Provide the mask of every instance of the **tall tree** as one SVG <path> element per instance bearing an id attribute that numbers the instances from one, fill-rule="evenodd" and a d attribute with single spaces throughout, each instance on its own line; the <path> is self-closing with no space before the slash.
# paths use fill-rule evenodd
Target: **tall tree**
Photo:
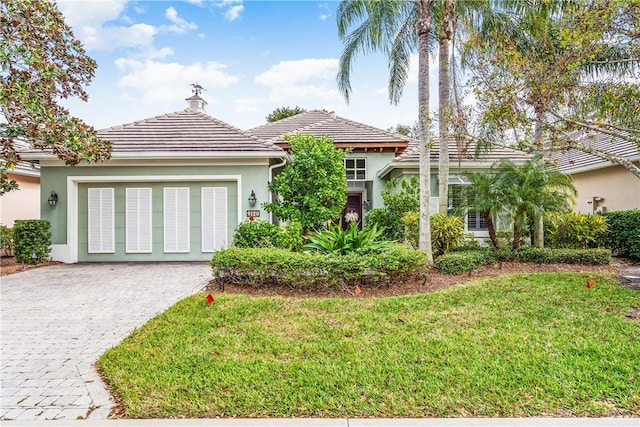
<path id="1" fill-rule="evenodd" d="M 3 0 L 0 4 L 0 70 L 1 91 L 0 102 L 2 117 L 0 121 L 0 195 L 17 188 L 15 181 L 9 180 L 8 175 L 20 158 L 16 145 L 27 142 L 42 150 L 50 150 L 68 164 L 75 165 L 82 161 L 98 162 L 110 157 L 111 145 L 108 141 L 99 140 L 94 129 L 81 120 L 70 115 L 68 110 L 57 104 L 62 98 L 77 97 L 86 101 L 88 96 L 83 87 L 89 84 L 94 75 L 96 64 L 87 54 L 64 21 L 64 17 L 53 2 L 46 0 Z"/>
<path id="2" fill-rule="evenodd" d="M 365 0 L 343 0 L 337 10 L 338 33 L 344 44 L 337 78 L 338 86 L 347 101 L 352 91 L 350 80 L 351 68 L 356 55 L 360 53 L 366 54 L 377 51 L 388 55 L 390 76 L 388 87 L 389 97 L 392 104 L 397 104 L 401 98 L 408 75 L 411 53 L 418 51 L 418 109 L 420 166 L 420 217 L 419 248 L 425 252 L 429 263 L 433 262 L 430 227 L 430 188 L 431 184 L 430 157 L 430 141 L 429 130 L 431 121 L 429 111 L 429 46 L 432 27 L 432 14 L 433 0 L 396 1 L 392 0 L 369 1 Z M 352 26 L 356 26 L 352 31 L 348 32 Z"/>
<path id="3" fill-rule="evenodd" d="M 611 151 L 583 143 L 582 135 L 598 133 L 609 136 L 613 145 L 625 140 L 640 146 L 640 128 L 637 117 L 640 112 L 640 25 L 640 0 L 605 0 L 585 2 L 533 2 L 524 10 L 519 2 L 508 3 L 488 20 L 484 37 L 472 37 L 468 46 L 467 63 L 474 74 L 473 83 L 478 102 L 476 129 L 467 136 L 482 144 L 516 144 L 523 149 L 539 152 L 551 152 L 573 148 L 586 152 L 624 167 L 640 178 L 640 168 L 627 158 L 615 154 Z"/>
<path id="4" fill-rule="evenodd" d="M 307 111 L 307 110 L 298 106 L 292 108 L 288 107 L 281 107 L 277 108 L 272 112 L 265 117 L 268 122 L 273 122 L 289 117 L 302 113 Z"/>
<path id="5" fill-rule="evenodd" d="M 438 36 L 439 48 L 439 109 L 438 119 L 439 131 L 438 135 L 439 141 L 439 166 L 438 170 L 439 182 L 439 201 L 438 212 L 442 214 L 447 214 L 448 208 L 449 162 L 449 143 L 452 139 L 450 122 L 452 114 L 450 103 L 451 95 L 450 84 L 451 80 L 450 71 L 451 46 L 457 19 L 455 8 L 456 0 L 439 0 Z"/>

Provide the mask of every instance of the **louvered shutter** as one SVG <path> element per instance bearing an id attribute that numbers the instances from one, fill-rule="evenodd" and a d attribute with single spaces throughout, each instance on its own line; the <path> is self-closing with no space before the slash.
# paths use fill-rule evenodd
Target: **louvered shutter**
<path id="1" fill-rule="evenodd" d="M 201 190 L 202 216 L 202 252 L 212 252 L 224 248 L 227 244 L 227 189 L 224 187 L 203 187 Z"/>
<path id="2" fill-rule="evenodd" d="M 114 253 L 114 188 L 88 188 L 88 253 Z"/>
<path id="3" fill-rule="evenodd" d="M 173 187 L 164 187 L 164 252 L 173 252 L 188 253 L 190 249 L 190 243 L 189 234 L 190 230 L 189 221 L 189 188 Z"/>
<path id="4" fill-rule="evenodd" d="M 126 188 L 126 253 L 152 253 L 152 188 Z"/>

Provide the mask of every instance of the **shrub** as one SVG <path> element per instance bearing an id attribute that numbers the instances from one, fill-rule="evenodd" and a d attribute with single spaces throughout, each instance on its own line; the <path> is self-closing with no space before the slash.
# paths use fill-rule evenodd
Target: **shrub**
<path id="1" fill-rule="evenodd" d="M 464 223 L 462 218 L 457 216 L 451 216 L 440 214 L 436 214 L 431 216 L 430 222 L 431 226 L 431 232 L 432 248 L 435 255 L 440 255 L 445 253 L 460 245 L 464 239 Z M 409 212 L 402 217 L 401 221 L 404 226 L 404 231 L 405 241 L 410 244 L 415 248 L 418 248 L 419 226 L 419 213 L 415 212 Z"/>
<path id="2" fill-rule="evenodd" d="M 49 221 L 43 220 L 16 220 L 14 227 L 14 242 L 15 258 L 17 262 L 26 263 L 35 263 L 44 261 L 48 259 L 50 254 L 51 236 L 50 225 Z"/>
<path id="3" fill-rule="evenodd" d="M 382 231 L 377 229 L 376 225 L 359 230 L 357 224 L 352 223 L 347 230 L 343 230 L 342 223 L 331 226 L 326 230 L 319 231 L 308 237 L 309 241 L 302 249 L 306 252 L 314 252 L 329 253 L 343 255 L 353 252 L 379 252 L 389 248 L 393 243 L 380 239 Z"/>
<path id="4" fill-rule="evenodd" d="M 255 221 L 245 221 L 240 224 L 236 230 L 233 237 L 233 246 L 245 248 L 252 247 L 274 247 L 295 250 L 299 250 L 302 245 L 302 229 L 299 222 L 293 220 L 286 228 L 261 220 Z"/>
<path id="5" fill-rule="evenodd" d="M 486 250 L 472 250 L 470 251 L 452 252 L 440 256 L 435 260 L 434 265 L 435 269 L 442 273 L 449 274 L 460 274 L 468 271 L 472 271 L 482 267 L 486 264 L 490 263 L 489 258 L 490 258 Z"/>
<path id="6" fill-rule="evenodd" d="M 511 258 L 518 261 L 538 263 L 538 264 L 553 263 L 582 264 L 589 264 L 598 265 L 609 264 L 611 261 L 611 251 L 607 249 L 560 249 L 542 248 L 526 247 L 512 252 Z"/>
<path id="7" fill-rule="evenodd" d="M 402 241 L 403 237 L 403 226 L 400 220 L 401 217 L 387 208 L 376 208 L 367 212 L 365 216 L 365 224 L 368 226 L 375 226 L 382 231 L 381 237 L 387 240 Z"/>
<path id="8" fill-rule="evenodd" d="M 596 246 L 602 235 L 607 229 L 607 223 L 605 218 L 600 215 L 589 215 L 572 212 L 556 214 L 549 215 L 545 224 L 545 244 L 551 247 L 566 248 L 580 248 L 584 249 Z"/>
<path id="9" fill-rule="evenodd" d="M 14 248 L 14 242 L 13 229 L 8 227 L 4 225 L 0 225 L 0 250 L 3 256 L 9 256 L 13 254 Z"/>
<path id="10" fill-rule="evenodd" d="M 628 210 L 624 211 L 608 212 L 603 215 L 607 222 L 608 229 L 602 236 L 599 242 L 601 245 L 611 249 L 614 254 L 637 260 L 640 260 L 640 210 Z"/>
<path id="11" fill-rule="evenodd" d="M 219 277 L 220 268 L 225 267 L 225 282 L 260 286 L 271 285 L 302 289 L 351 287 L 356 285 L 367 286 L 404 278 L 423 273 L 426 260 L 424 252 L 412 250 L 401 245 L 394 245 L 382 253 L 361 254 L 352 252 L 342 256 L 330 254 L 295 252 L 273 248 L 230 248 L 216 252 L 210 263 L 215 277 Z"/>

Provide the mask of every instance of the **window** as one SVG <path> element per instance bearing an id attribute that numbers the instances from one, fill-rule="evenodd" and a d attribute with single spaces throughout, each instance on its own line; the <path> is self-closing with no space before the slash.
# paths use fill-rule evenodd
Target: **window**
<path id="1" fill-rule="evenodd" d="M 202 252 L 212 252 L 224 248 L 227 244 L 227 189 L 224 187 L 203 187 L 201 190 L 202 210 L 201 214 L 202 222 Z"/>
<path id="2" fill-rule="evenodd" d="M 88 253 L 114 253 L 114 188 L 88 188 Z"/>
<path id="3" fill-rule="evenodd" d="M 472 232 L 475 231 L 486 231 L 487 227 L 485 219 L 482 217 L 481 213 L 472 210 L 468 210 L 465 217 L 466 231 Z M 461 190 L 463 189 L 462 185 L 472 185 L 470 184 L 455 184 L 449 186 L 449 201 L 448 205 L 450 214 L 456 214 L 455 209 L 463 204 Z"/>
<path id="4" fill-rule="evenodd" d="M 126 253 L 152 253 L 152 188 L 126 188 Z"/>
<path id="5" fill-rule="evenodd" d="M 187 253 L 190 249 L 190 243 L 189 234 L 190 230 L 189 217 L 190 210 L 189 205 L 189 188 L 169 187 L 164 187 L 164 205 L 163 209 L 164 217 L 164 252 L 169 253 Z"/>
<path id="6" fill-rule="evenodd" d="M 346 176 L 347 180 L 366 180 L 366 158 L 344 158 L 344 163 L 346 171 Z"/>

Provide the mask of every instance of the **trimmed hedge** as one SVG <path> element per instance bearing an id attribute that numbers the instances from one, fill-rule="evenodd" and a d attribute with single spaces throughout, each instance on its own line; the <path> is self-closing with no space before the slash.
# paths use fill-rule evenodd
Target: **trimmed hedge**
<path id="1" fill-rule="evenodd" d="M 622 256 L 637 260 L 640 260 L 640 210 L 628 210 L 622 211 L 608 212 L 602 215 L 606 218 L 608 228 L 600 240 L 600 244 L 612 250 L 615 255 Z"/>
<path id="2" fill-rule="evenodd" d="M 210 263 L 215 278 L 220 278 L 220 268 L 225 268 L 225 282 L 257 286 L 274 285 L 298 289 L 343 288 L 357 285 L 370 286 L 411 277 L 423 273 L 426 262 L 425 253 L 397 245 L 382 253 L 365 255 L 354 253 L 339 255 L 312 253 L 302 253 L 273 248 L 230 248 L 216 252 Z"/>
<path id="3" fill-rule="evenodd" d="M 0 251 L 2 256 L 9 256 L 13 254 L 14 248 L 14 244 L 13 229 L 4 225 L 0 225 Z"/>
<path id="4" fill-rule="evenodd" d="M 13 231 L 14 235 L 14 248 L 16 261 L 22 263 L 38 263 L 49 259 L 52 241 L 51 236 L 50 223 L 46 220 L 16 220 Z"/>
<path id="5" fill-rule="evenodd" d="M 286 227 L 282 227 L 263 220 L 251 220 L 242 222 L 235 231 L 232 242 L 233 246 L 244 248 L 265 248 L 272 247 L 292 250 L 297 251 L 301 249 L 303 241 L 302 232 L 302 228 L 299 222 L 295 221 L 291 221 Z"/>
<path id="6" fill-rule="evenodd" d="M 511 261 L 530 262 L 540 264 L 560 263 L 571 264 L 583 264 L 602 265 L 609 264 L 612 259 L 611 251 L 607 249 L 557 249 L 527 247 L 514 251 L 485 249 L 453 252 L 442 255 L 435 260 L 434 266 L 439 272 L 447 274 L 459 274 L 480 268 L 485 265 L 502 261 Z"/>

